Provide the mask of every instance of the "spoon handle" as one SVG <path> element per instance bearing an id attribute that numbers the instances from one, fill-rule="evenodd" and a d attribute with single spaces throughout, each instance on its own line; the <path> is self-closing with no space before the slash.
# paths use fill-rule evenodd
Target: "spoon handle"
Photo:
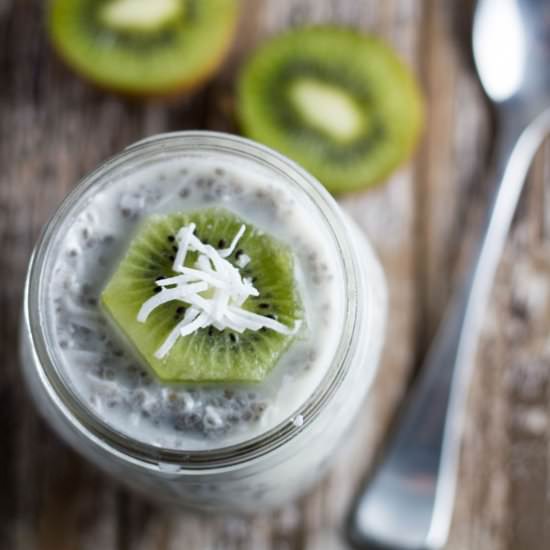
<path id="1" fill-rule="evenodd" d="M 447 539 L 454 502 L 460 442 L 466 398 L 481 324 L 496 271 L 526 175 L 535 153 L 550 126 L 550 109 L 528 126 L 516 124 L 507 117 L 503 117 L 500 137 L 496 151 L 494 174 L 494 195 L 475 260 L 461 291 L 455 295 L 415 383 L 408 396 L 387 448 L 368 483 L 359 496 L 351 513 L 348 526 L 351 541 L 359 548 L 385 550 L 429 550 L 441 548 Z"/>

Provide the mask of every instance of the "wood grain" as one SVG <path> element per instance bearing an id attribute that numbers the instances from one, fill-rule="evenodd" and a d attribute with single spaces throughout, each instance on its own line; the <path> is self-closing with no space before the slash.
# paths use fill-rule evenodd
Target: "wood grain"
<path id="1" fill-rule="evenodd" d="M 465 4 L 427 0 L 244 0 L 242 26 L 234 51 L 217 78 L 194 97 L 167 105 L 128 103 L 90 88 L 66 69 L 51 52 L 44 35 L 43 4 L 40 0 L 0 0 L 0 350 L 0 549 L 201 550 L 230 549 L 271 550 L 336 550 L 346 547 L 340 530 L 349 502 L 380 441 L 414 367 L 429 343 L 460 270 L 462 244 L 473 238 L 486 195 L 483 176 L 489 150 L 490 128 L 488 113 L 457 32 Z M 378 250 L 386 268 L 391 292 L 391 317 L 383 365 L 372 396 L 358 421 L 354 438 L 341 453 L 331 473 L 311 494 L 275 513 L 251 518 L 207 517 L 160 508 L 132 494 L 104 476 L 59 442 L 35 413 L 19 377 L 16 343 L 23 276 L 32 246 L 44 222 L 82 175 L 132 141 L 157 132 L 194 128 L 235 131 L 232 96 L 235 72 L 250 50 L 266 36 L 293 25 L 334 21 L 373 31 L 390 41 L 418 74 L 426 94 L 428 114 L 424 140 L 415 159 L 380 188 L 340 200 L 343 206 L 362 226 Z M 550 538 L 549 453 L 550 421 L 550 347 L 547 336 L 550 319 L 550 195 L 543 182 L 550 180 L 550 144 L 539 153 L 499 273 L 485 329 L 468 410 L 457 503 L 448 549 L 514 550 L 547 548 Z"/>

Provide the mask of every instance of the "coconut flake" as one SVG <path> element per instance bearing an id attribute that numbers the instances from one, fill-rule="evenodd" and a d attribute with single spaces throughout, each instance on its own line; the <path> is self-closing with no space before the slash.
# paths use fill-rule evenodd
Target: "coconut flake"
<path id="1" fill-rule="evenodd" d="M 208 284 L 205 282 L 199 282 L 188 285 L 183 285 L 181 284 L 172 289 L 163 289 L 160 293 L 155 295 L 146 301 L 141 307 L 137 317 L 138 321 L 145 322 L 152 311 L 161 305 L 176 300 L 185 301 L 185 298 L 194 294 L 208 290 Z"/>
<path id="2" fill-rule="evenodd" d="M 229 257 L 235 249 L 239 241 L 243 235 L 247 227 L 243 224 L 235 236 L 233 240 L 228 248 L 219 250 L 219 255 L 223 258 Z"/>
<path id="3" fill-rule="evenodd" d="M 189 308 L 186 312 L 181 322 L 177 324 L 175 328 L 171 332 L 161 347 L 157 351 L 154 356 L 159 359 L 164 358 L 169 352 L 181 335 L 181 331 L 185 329 L 185 327 L 193 323 L 200 313 L 196 308 Z"/>
<path id="4" fill-rule="evenodd" d="M 237 262 L 237 266 L 238 264 L 239 268 L 243 268 L 250 263 L 251 259 L 247 254 L 242 254 L 238 257 Z"/>
<path id="5" fill-rule="evenodd" d="M 173 270 L 176 272 L 180 272 L 180 269 L 183 267 L 186 255 L 189 247 L 190 241 L 193 236 L 194 231 L 196 227 L 195 223 L 192 223 L 180 229 L 176 237 L 176 241 L 179 243 L 178 249 L 173 265 Z"/>
<path id="6" fill-rule="evenodd" d="M 165 341 L 154 355 L 161 360 L 168 354 L 179 338 L 187 336 L 202 328 L 213 326 L 219 330 L 229 329 L 239 333 L 249 330 L 255 331 L 265 328 L 286 335 L 294 335 L 299 329 L 302 321 L 296 321 L 294 327 L 290 328 L 274 319 L 245 310 L 241 307 L 249 297 L 260 295 L 249 278 L 242 278 L 240 271 L 226 259 L 233 253 L 246 230 L 246 226 L 242 225 L 228 247 L 220 250 L 205 244 L 194 235 L 196 225 L 192 223 L 183 227 L 177 232 L 176 241 L 178 248 L 172 268 L 178 275 L 158 280 L 156 284 L 161 290 L 145 302 L 138 313 L 137 320 L 144 323 L 155 308 L 172 301 L 180 301 L 190 306 L 182 319 L 169 334 Z M 186 255 L 190 251 L 199 253 L 193 268 L 185 266 Z M 246 266 L 252 259 L 247 255 L 242 253 L 237 261 L 239 268 Z"/>

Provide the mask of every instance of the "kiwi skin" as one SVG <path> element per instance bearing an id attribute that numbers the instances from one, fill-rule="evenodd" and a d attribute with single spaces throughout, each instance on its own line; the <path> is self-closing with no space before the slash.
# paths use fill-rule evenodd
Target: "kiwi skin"
<path id="1" fill-rule="evenodd" d="M 315 25 L 290 30 L 270 40 L 256 51 L 245 64 L 238 79 L 237 88 L 238 99 L 236 109 L 237 122 L 243 134 L 274 148 L 301 164 L 324 184 L 327 189 L 334 194 L 358 192 L 381 183 L 404 164 L 410 160 L 416 149 L 424 128 L 425 110 L 423 95 L 412 73 L 390 46 L 378 37 L 364 33 L 354 28 L 334 25 Z M 409 135 L 399 143 L 400 151 L 398 162 L 388 163 L 376 168 L 376 175 L 369 174 L 362 178 L 350 176 L 343 171 L 339 174 L 335 173 L 335 169 L 328 169 L 324 166 L 315 166 L 296 152 L 289 143 L 282 143 L 280 138 L 274 141 L 265 135 L 265 130 L 258 130 L 258 116 L 247 100 L 254 92 L 250 89 L 252 85 L 249 80 L 248 70 L 262 55 L 263 49 L 269 50 L 271 46 L 284 42 L 289 39 L 295 41 L 296 51 L 300 52 L 300 38 L 323 41 L 324 35 L 333 40 L 356 41 L 359 47 L 366 41 L 383 56 L 384 63 L 389 67 L 393 80 L 398 81 L 406 90 L 410 104 L 406 106 L 409 119 Z"/>
<path id="2" fill-rule="evenodd" d="M 52 15 L 54 7 L 54 1 L 50 0 L 49 10 L 46 27 L 52 45 L 55 52 L 64 65 L 100 90 L 115 94 L 133 100 L 149 99 L 154 100 L 171 100 L 190 95 L 207 83 L 229 54 L 237 29 L 240 13 L 240 1 L 236 2 L 235 12 L 232 22 L 226 26 L 224 34 L 218 34 L 218 38 L 223 44 L 217 57 L 213 57 L 204 62 L 200 71 L 191 78 L 187 75 L 183 75 L 180 81 L 161 88 L 152 88 L 139 90 L 132 87 L 119 84 L 114 84 L 105 79 L 98 78 L 86 71 L 86 67 L 81 67 L 78 62 L 69 55 L 66 49 L 57 38 L 54 28 L 54 19 Z"/>

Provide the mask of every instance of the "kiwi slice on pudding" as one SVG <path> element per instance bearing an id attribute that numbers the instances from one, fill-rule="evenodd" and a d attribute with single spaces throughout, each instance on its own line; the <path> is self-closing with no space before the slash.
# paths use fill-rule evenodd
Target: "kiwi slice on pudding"
<path id="1" fill-rule="evenodd" d="M 238 13 L 238 0 L 51 0 L 48 19 L 48 30 L 54 45 L 62 57 L 76 72 L 104 88 L 130 95 L 141 96 L 162 96 L 192 89 L 201 83 L 217 69 L 229 47 L 236 25 Z"/>
<path id="2" fill-rule="evenodd" d="M 242 70 L 238 88 L 238 115 L 245 134 L 278 150 L 301 164 L 314 175 L 333 193 L 352 191 L 381 181 L 410 156 L 418 140 L 423 120 L 422 98 L 413 76 L 391 48 L 377 38 L 350 29 L 334 27 L 311 27 L 293 30 L 270 40 L 256 52 Z"/>
<path id="3" fill-rule="evenodd" d="M 293 255 L 287 246 L 222 208 L 211 208 L 192 212 L 150 217 L 141 228 L 102 294 L 101 301 L 104 310 L 117 327 L 159 377 L 166 381 L 203 382 L 254 382 L 262 380 L 274 366 L 296 335 L 302 315 L 301 303 L 295 283 Z M 245 285 L 245 293 L 238 299 L 237 295 Z M 219 308 L 215 315 L 210 307 Z M 176 263 L 184 268 L 175 269 Z"/>

